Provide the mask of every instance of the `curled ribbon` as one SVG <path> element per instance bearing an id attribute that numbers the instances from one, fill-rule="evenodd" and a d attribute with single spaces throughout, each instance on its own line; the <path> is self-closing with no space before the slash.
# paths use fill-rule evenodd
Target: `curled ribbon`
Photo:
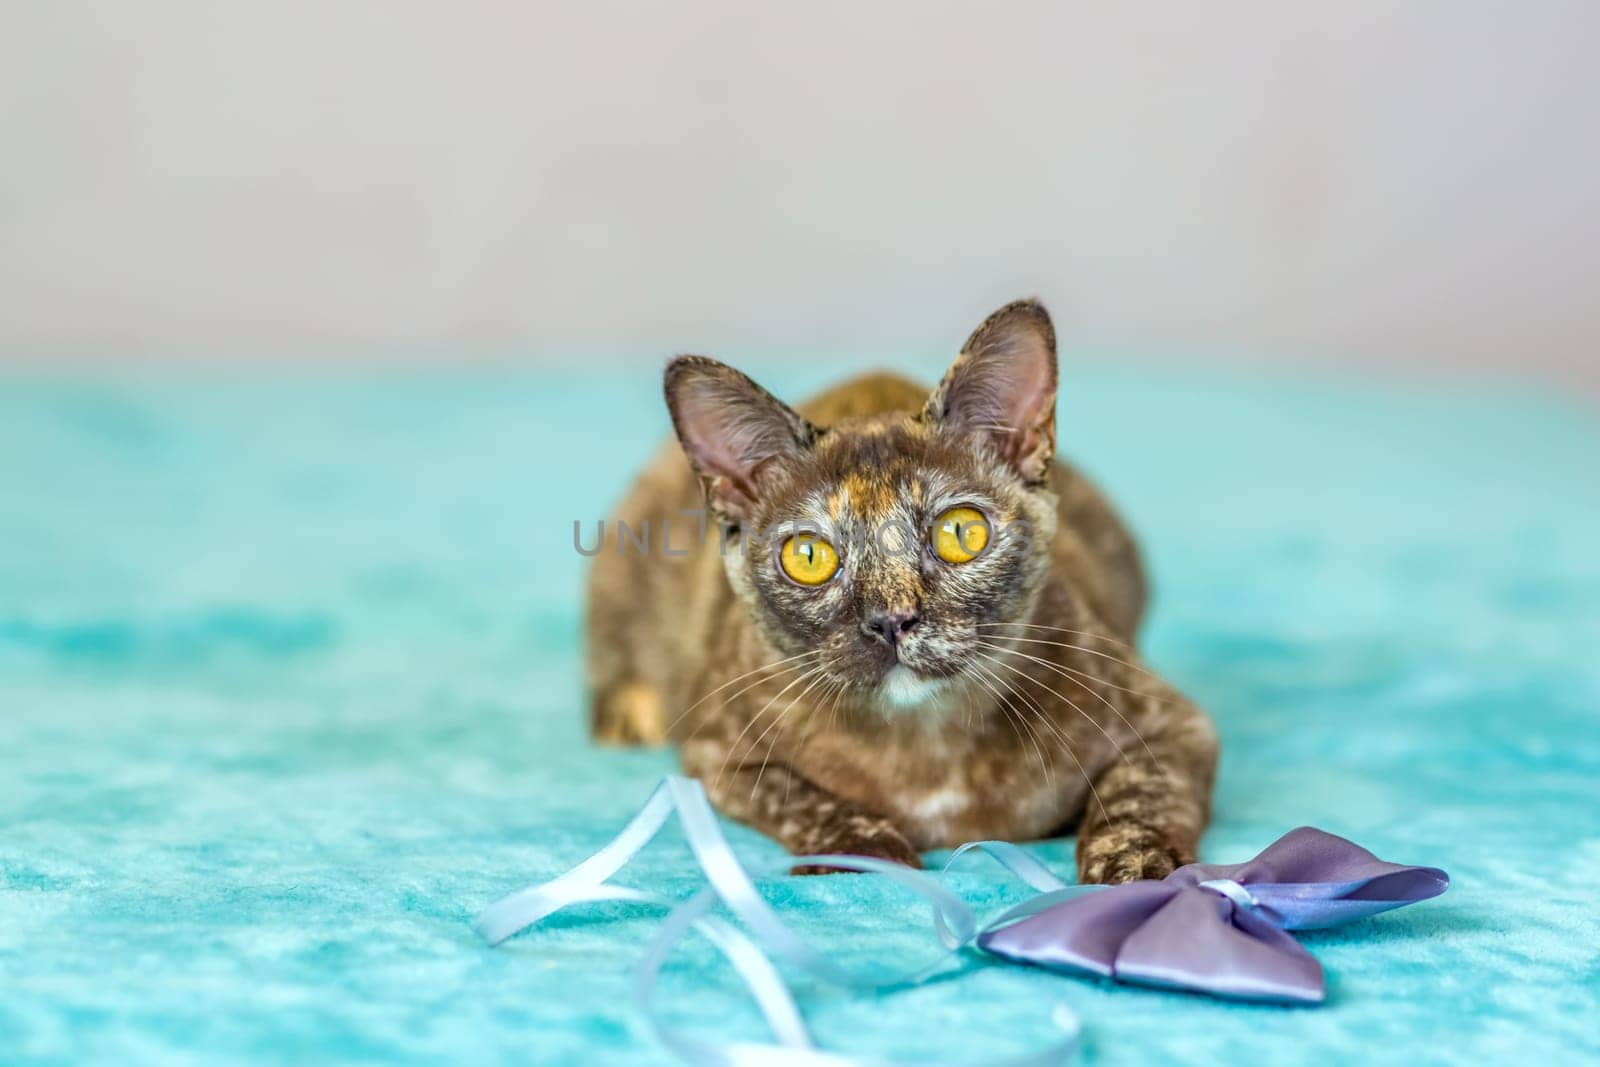
<path id="1" fill-rule="evenodd" d="M 474 924 L 479 935 L 492 946 L 570 906 L 596 901 L 628 901 L 668 912 L 639 965 L 635 985 L 635 1002 L 660 1042 L 688 1062 L 707 1065 L 800 1064 L 840 1067 L 889 1067 L 894 1062 L 873 1056 L 832 1054 L 818 1049 L 773 958 L 814 977 L 849 988 L 875 990 L 913 985 L 949 968 L 956 953 L 976 940 L 981 930 L 971 908 L 930 875 L 895 863 L 857 856 L 826 854 L 799 857 L 792 861 L 880 874 L 924 898 L 932 907 L 934 934 L 942 949 L 929 961 L 903 970 L 880 965 L 861 970 L 845 967 L 795 934 L 760 894 L 725 839 L 699 782 L 677 775 L 667 777 L 614 840 L 566 874 L 503 898 L 486 909 Z M 672 948 L 692 930 L 707 938 L 740 973 L 777 1044 L 719 1041 L 693 1035 L 666 1025 L 652 1006 L 659 973 Z M 607 882 L 664 827 L 674 812 L 709 885 L 683 902 Z M 1025 908 L 1047 899 L 1056 902 L 1104 887 L 1070 887 L 1019 848 L 1004 842 L 973 842 L 955 850 L 951 862 L 972 849 L 984 852 L 1041 894 L 1021 907 Z M 1005 1067 L 1042 1067 L 1068 1059 L 1078 1048 L 1081 1024 L 1064 1003 L 1051 1016 L 1062 1035 L 1043 1048 L 1005 1062 Z M 719 899 L 739 921 L 737 925 L 709 913 Z M 1011 909 L 996 922 L 1019 919 L 1019 909 Z"/>
<path id="2" fill-rule="evenodd" d="M 830 854 L 797 857 L 794 862 L 881 874 L 930 903 L 939 951 L 923 965 L 852 969 L 814 948 L 783 922 L 733 855 L 699 782 L 669 775 L 618 836 L 591 857 L 557 879 L 517 892 L 488 907 L 477 920 L 476 930 L 491 946 L 573 904 L 607 900 L 638 903 L 668 912 L 639 966 L 635 987 L 637 1005 L 662 1043 L 690 1063 L 712 1065 L 799 1063 L 854 1067 L 890 1067 L 883 1058 L 818 1051 L 774 959 L 825 982 L 871 991 L 914 985 L 950 968 L 957 954 L 971 944 L 999 957 L 1058 970 L 1233 998 L 1315 1004 L 1325 997 L 1321 965 L 1286 931 L 1331 926 L 1436 896 L 1449 886 L 1443 870 L 1390 864 L 1345 839 L 1306 826 L 1290 832 L 1248 862 L 1230 865 L 1189 864 L 1159 881 L 1137 881 L 1115 886 L 1069 886 L 1017 846 L 997 841 L 971 842 L 953 851 L 950 864 L 969 851 L 980 850 L 1038 892 L 980 927 L 970 907 L 932 876 L 899 864 L 865 857 Z M 669 1027 L 652 1008 L 659 972 L 674 946 L 692 931 L 706 937 L 740 973 L 777 1043 L 769 1045 L 709 1040 Z M 708 885 L 684 902 L 607 882 L 659 832 L 675 812 Z M 1052 1016 L 1062 1036 L 1038 1051 L 1005 1062 L 1005 1067 L 1042 1067 L 1070 1057 L 1079 1045 L 1080 1023 L 1062 1004 Z M 737 918 L 738 924 L 710 914 L 718 900 Z"/>

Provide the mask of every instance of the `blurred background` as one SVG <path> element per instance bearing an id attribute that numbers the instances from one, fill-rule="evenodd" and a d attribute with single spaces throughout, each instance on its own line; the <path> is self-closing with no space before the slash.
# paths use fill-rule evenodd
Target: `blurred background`
<path id="1" fill-rule="evenodd" d="M 571 360 L 579 355 L 655 362 L 676 349 L 747 359 L 760 352 L 950 351 L 987 310 L 1022 293 L 1043 296 L 1078 351 L 1177 361 L 1351 366 L 1447 380 L 1492 378 L 1600 390 L 1600 144 L 1595 137 L 1600 6 L 1586 0 L 1286 3 L 805 3 L 280 2 L 5 0 L 0 79 L 0 357 L 16 363 Z"/>
<path id="2" fill-rule="evenodd" d="M 1046 1006 L 1069 996 L 1097 1065 L 1352 1062 L 1391 1052 L 1430 1063 L 1600 1062 L 1593 1017 L 1600 873 L 1600 418 L 1600 0 L 976 1 L 0 0 L 0 1064 L 528 1063 L 646 1067 L 665 1058 L 633 1010 L 632 969 L 653 925 L 576 922 L 489 954 L 469 929 L 475 910 L 600 848 L 675 762 L 670 752 L 590 748 L 581 653 L 585 542 L 668 427 L 657 372 L 675 350 L 721 356 L 787 399 L 880 363 L 932 379 L 989 310 L 1028 293 L 1050 304 L 1065 348 L 1059 443 L 1111 495 L 1144 544 L 1156 594 L 1140 655 L 1215 715 L 1225 743 L 1206 858 L 1241 861 L 1291 825 L 1320 825 L 1395 859 L 1440 864 L 1459 881 L 1444 901 L 1314 945 L 1337 982 L 1326 1014 L 1263 1012 L 995 967 L 928 986 L 929 1000 L 806 997 L 824 1046 L 890 1056 L 996 1057 L 1060 1039 Z M 756 1022 L 696 977 L 687 952 L 664 983 L 690 1031 Z M 626 881 L 688 895 L 693 859 L 669 833 Z M 869 903 L 844 938 L 877 959 L 909 949 Z M 787 869 L 771 841 L 728 827 L 754 871 Z M 1012 1045 L 970 1050 L 944 1025 L 965 1017 Z M 837 913 L 803 908 L 809 938 Z M 1038 853 L 1070 871 L 1066 841 Z"/>

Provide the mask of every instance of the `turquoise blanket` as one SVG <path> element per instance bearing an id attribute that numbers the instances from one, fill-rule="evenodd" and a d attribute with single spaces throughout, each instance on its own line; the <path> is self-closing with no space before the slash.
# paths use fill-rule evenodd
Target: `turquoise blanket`
<path id="1" fill-rule="evenodd" d="M 668 752 L 596 750 L 585 741 L 578 640 L 582 562 L 573 549 L 573 520 L 591 528 L 666 426 L 651 360 L 632 371 L 148 376 L 0 379 L 0 1060 L 11 1063 L 463 1062 L 647 1064 L 667 1061 L 630 1006 L 632 968 L 657 919 L 602 906 L 489 951 L 473 938 L 471 916 L 501 894 L 564 870 L 608 839 L 674 762 Z M 1145 538 L 1158 588 L 1146 642 L 1152 662 L 1214 713 L 1225 741 L 1215 816 L 1202 856 L 1235 862 L 1301 823 L 1346 835 L 1391 860 L 1446 867 L 1455 883 L 1443 898 L 1305 940 L 1331 975 L 1326 1007 L 1288 1010 L 1099 984 L 973 958 L 963 974 L 914 990 L 866 998 L 800 982 L 802 1004 L 825 1046 L 986 1061 L 1048 1040 L 1050 1006 L 1064 1000 L 1084 1019 L 1087 1063 L 1547 1062 L 1600 1055 L 1600 431 L 1583 407 L 1507 391 L 1435 393 L 1414 387 L 1075 367 L 1063 382 L 1060 443 L 1113 491 Z M 926 913 L 872 877 L 772 880 L 769 893 L 806 933 L 845 952 L 910 954 L 928 945 Z M 735 981 L 703 946 L 689 945 L 668 967 L 662 996 L 673 1020 L 728 1035 L 763 1036 Z M 683 896 L 697 883 L 675 831 L 653 845 L 623 879 Z M 1025 894 L 997 869 L 973 860 L 951 882 L 985 914 Z M 792 396 L 844 369 L 773 362 L 762 378 Z M 782 871 L 780 850 L 748 829 L 730 827 L 732 843 L 757 871 Z M 1070 872 L 1070 841 L 1035 846 L 1046 863 Z"/>

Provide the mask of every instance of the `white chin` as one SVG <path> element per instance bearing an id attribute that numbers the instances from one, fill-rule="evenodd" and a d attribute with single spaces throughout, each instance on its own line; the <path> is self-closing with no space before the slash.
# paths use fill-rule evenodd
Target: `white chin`
<path id="1" fill-rule="evenodd" d="M 925 705 L 943 686 L 943 680 L 923 678 L 902 664 L 897 664 L 885 674 L 880 684 L 880 697 L 885 705 L 893 709 L 909 709 Z"/>

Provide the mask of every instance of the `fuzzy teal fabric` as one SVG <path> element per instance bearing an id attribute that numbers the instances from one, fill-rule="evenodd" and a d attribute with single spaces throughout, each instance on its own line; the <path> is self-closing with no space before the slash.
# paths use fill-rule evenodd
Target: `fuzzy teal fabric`
<path id="1" fill-rule="evenodd" d="M 5 1063 L 667 1063 L 630 1003 L 633 967 L 658 919 L 610 906 L 586 910 L 490 951 L 473 937 L 472 915 L 501 894 L 567 869 L 609 838 L 674 762 L 667 752 L 598 750 L 586 743 L 579 663 L 580 561 L 572 522 L 591 528 L 666 426 L 649 360 L 629 370 L 219 376 L 171 373 L 119 379 L 0 378 L 0 1054 Z M 1060 442 L 1118 497 L 1147 543 L 1159 592 L 1145 639 L 1151 661 L 1216 715 L 1225 749 L 1205 859 L 1235 862 L 1301 823 L 1346 835 L 1391 860 L 1446 867 L 1455 880 L 1445 897 L 1305 940 L 1331 975 L 1325 1007 L 1289 1010 L 1106 985 L 973 958 L 961 975 L 908 991 L 869 997 L 798 982 L 803 1006 L 824 1046 L 988 1062 L 1050 1039 L 1050 1006 L 1064 1000 L 1084 1019 L 1087 1064 L 1572 1062 L 1600 1057 L 1600 433 L 1582 406 L 1504 391 L 1438 393 L 1405 386 L 1073 367 L 1063 383 Z M 846 954 L 909 956 L 931 946 L 926 912 L 874 878 L 841 876 L 765 883 L 802 931 Z M 672 1020 L 726 1036 L 763 1036 L 736 982 L 703 945 L 687 944 L 668 969 L 662 996 Z M 621 880 L 682 896 L 698 882 L 675 830 L 653 844 Z M 1025 891 L 976 859 L 951 881 L 984 914 Z M 848 368 L 773 361 L 762 377 L 793 396 Z M 755 870 L 781 872 L 780 850 L 752 831 L 730 826 L 731 841 Z M 1038 856 L 1069 873 L 1070 841 L 1038 844 Z"/>

